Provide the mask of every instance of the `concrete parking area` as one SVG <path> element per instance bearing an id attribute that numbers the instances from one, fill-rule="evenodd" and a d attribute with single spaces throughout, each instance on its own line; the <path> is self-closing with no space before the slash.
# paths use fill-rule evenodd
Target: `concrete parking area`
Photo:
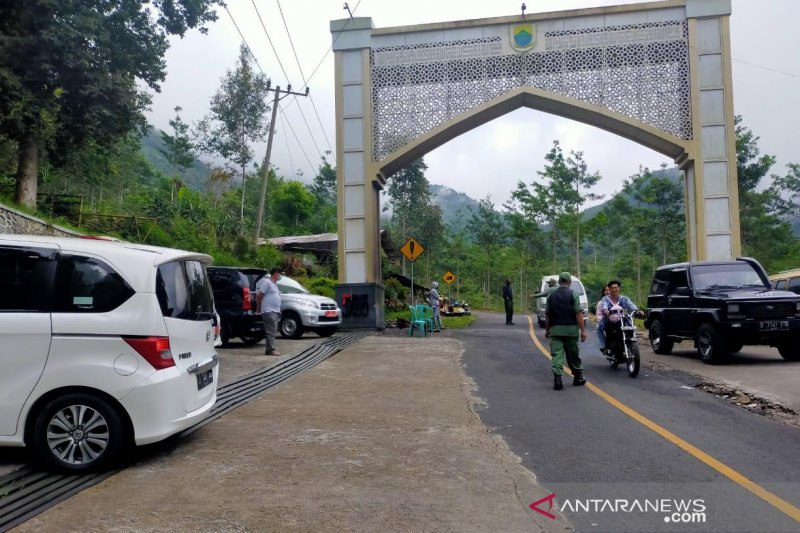
<path id="1" fill-rule="evenodd" d="M 483 425 L 476 413 L 473 385 L 461 368 L 462 343 L 446 334 L 410 339 L 396 330 L 387 334 L 373 334 L 185 438 L 167 452 L 143 458 L 133 466 L 24 523 L 16 531 L 206 531 L 564 531 L 567 522 L 559 519 L 558 525 L 531 510 L 527 505 L 548 495 L 508 449 L 503 440 Z M 232 351 L 222 353 L 223 364 L 245 371 L 262 356 Z M 288 353 L 285 342 L 278 348 Z"/>
<path id="2" fill-rule="evenodd" d="M 264 355 L 264 342 L 251 346 L 246 346 L 237 340 L 232 341 L 229 346 L 217 349 L 221 361 L 219 385 L 221 386 L 231 382 L 242 376 L 262 368 L 276 363 L 298 354 L 324 339 L 314 334 L 308 333 L 299 339 L 278 339 L 277 343 L 279 350 L 283 355 L 279 357 Z M 0 457 L 0 476 L 7 474 L 33 461 L 26 449 L 19 448 L 3 448 Z"/>

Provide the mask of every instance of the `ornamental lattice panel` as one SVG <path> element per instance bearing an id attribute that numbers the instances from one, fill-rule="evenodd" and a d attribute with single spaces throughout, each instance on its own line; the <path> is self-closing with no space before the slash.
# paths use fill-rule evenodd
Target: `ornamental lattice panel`
<path id="1" fill-rule="evenodd" d="M 692 139 L 690 99 L 687 26 L 685 22 L 673 21 L 587 29 L 544 32 L 544 50 L 510 54 L 503 49 L 502 37 L 496 37 L 371 49 L 373 126 L 373 160 L 380 161 L 412 140 L 488 101 L 520 87 L 528 86 L 603 107 L 684 139 Z"/>

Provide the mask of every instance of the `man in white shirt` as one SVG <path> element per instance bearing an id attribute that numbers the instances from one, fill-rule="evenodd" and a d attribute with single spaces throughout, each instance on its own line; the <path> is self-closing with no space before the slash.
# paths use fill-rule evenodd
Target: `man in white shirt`
<path id="1" fill-rule="evenodd" d="M 256 302 L 264 324 L 266 345 L 265 354 L 278 356 L 283 355 L 276 350 L 275 341 L 277 334 L 277 330 L 281 315 L 281 296 L 276 282 L 281 278 L 280 267 L 273 267 L 270 271 L 270 277 L 265 276 L 260 279 L 256 286 Z"/>

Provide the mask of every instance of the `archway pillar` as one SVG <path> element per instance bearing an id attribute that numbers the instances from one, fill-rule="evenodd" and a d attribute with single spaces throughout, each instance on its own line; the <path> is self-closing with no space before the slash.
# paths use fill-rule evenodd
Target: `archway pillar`
<path id="1" fill-rule="evenodd" d="M 741 246 L 733 103 L 729 20 L 731 12 L 730 0 L 686 0 L 686 14 L 688 23 L 691 100 L 693 123 L 693 140 L 687 144 L 687 157 L 676 162 L 685 173 L 686 181 L 687 241 L 689 260 L 728 260 L 741 254 Z"/>
<path id="2" fill-rule="evenodd" d="M 335 289 L 337 302 L 343 311 L 343 327 L 384 327 L 384 291 L 381 281 L 381 255 L 379 225 L 380 206 L 379 195 L 384 183 L 377 171 L 377 165 L 371 161 L 372 145 L 371 89 L 370 74 L 370 42 L 373 26 L 371 18 L 358 17 L 350 19 L 331 21 L 330 26 L 334 41 L 336 92 L 335 96 L 337 161 L 337 219 L 339 231 L 338 248 L 338 283 Z"/>

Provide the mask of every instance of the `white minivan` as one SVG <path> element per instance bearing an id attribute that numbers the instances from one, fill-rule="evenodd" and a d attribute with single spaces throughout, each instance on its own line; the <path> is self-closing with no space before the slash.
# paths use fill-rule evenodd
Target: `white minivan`
<path id="1" fill-rule="evenodd" d="M 579 278 L 572 276 L 570 288 L 578 294 L 581 308 L 586 319 L 588 316 L 588 301 L 587 294 L 583 285 Z M 536 310 L 537 320 L 540 327 L 544 327 L 545 323 L 546 301 L 546 297 L 536 298 Z M 549 280 L 554 280 L 557 287 L 558 278 L 558 274 L 542 276 L 541 284 L 539 292 L 544 292 L 548 287 Z"/>
<path id="2" fill-rule="evenodd" d="M 104 468 L 116 462 L 130 446 L 156 442 L 200 422 L 215 403 L 219 369 L 213 334 L 214 304 L 205 268 L 212 261 L 208 255 L 130 243 L 88 239 L 0 234 L 0 400 L 0 446 L 29 446 L 51 466 L 63 471 L 80 472 Z"/>

